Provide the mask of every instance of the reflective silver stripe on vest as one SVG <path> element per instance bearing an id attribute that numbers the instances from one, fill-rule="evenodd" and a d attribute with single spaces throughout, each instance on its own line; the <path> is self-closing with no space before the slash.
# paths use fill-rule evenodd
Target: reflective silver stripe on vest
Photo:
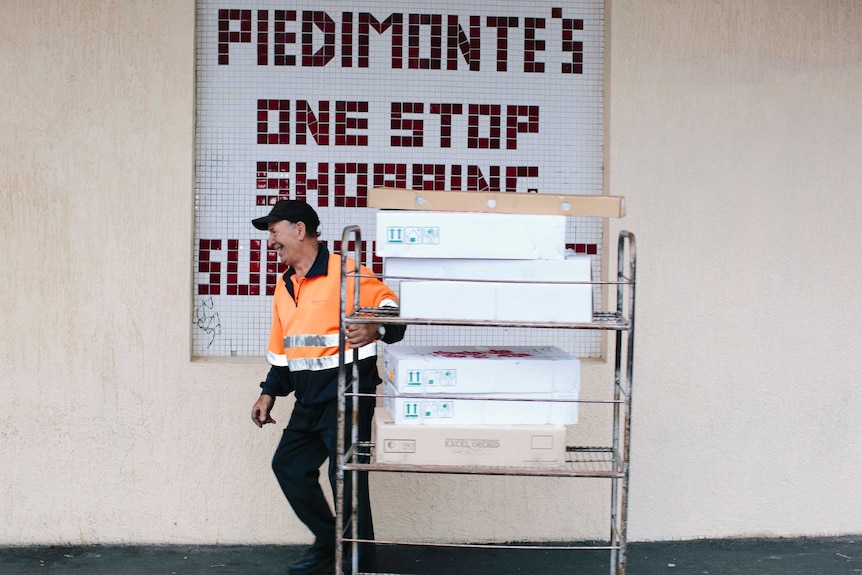
<path id="1" fill-rule="evenodd" d="M 314 358 L 300 358 L 287 360 L 287 365 L 291 371 L 319 371 L 338 367 L 338 354 L 334 355 Z M 376 341 L 361 347 L 357 351 L 358 359 L 364 359 L 376 356 L 377 352 Z M 354 354 L 354 350 L 347 350 L 345 353 L 345 363 L 352 363 Z"/>
<path id="2" fill-rule="evenodd" d="M 395 300 L 390 298 L 386 298 L 388 299 L 385 299 L 381 302 L 379 307 L 384 308 L 398 308 L 398 302 Z"/>
<path id="3" fill-rule="evenodd" d="M 282 367 L 286 367 L 288 365 L 288 361 L 286 355 L 282 354 L 277 354 L 271 351 L 267 351 L 266 359 L 268 363 L 274 366 Z"/>
<path id="4" fill-rule="evenodd" d="M 338 347 L 339 334 L 326 335 L 314 334 L 302 334 L 284 337 L 283 341 L 285 349 L 297 347 Z"/>

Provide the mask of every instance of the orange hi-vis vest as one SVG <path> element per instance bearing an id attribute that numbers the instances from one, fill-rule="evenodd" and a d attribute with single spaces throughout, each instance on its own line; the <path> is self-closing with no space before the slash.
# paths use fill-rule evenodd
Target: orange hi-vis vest
<path id="1" fill-rule="evenodd" d="M 330 253 L 321 242 L 315 261 L 306 277 L 297 279 L 292 267 L 278 279 L 273 299 L 273 310 L 267 360 L 271 365 L 289 368 L 291 381 L 298 399 L 304 403 L 318 403 L 335 397 L 337 392 L 338 355 L 342 256 Z M 365 266 L 361 266 L 360 289 L 360 307 L 398 307 L 398 297 Z M 358 349 L 356 354 L 360 362 L 371 359 L 376 366 L 377 346 L 375 341 Z M 347 277 L 346 313 L 353 313 L 354 278 Z M 348 257 L 347 272 L 355 271 L 355 261 Z M 349 352 L 344 355 L 345 362 L 353 362 L 354 353 Z"/>

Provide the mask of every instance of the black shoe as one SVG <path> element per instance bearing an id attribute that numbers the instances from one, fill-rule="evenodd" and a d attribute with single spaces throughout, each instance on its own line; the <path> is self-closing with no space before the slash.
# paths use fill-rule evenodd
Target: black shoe
<path id="1" fill-rule="evenodd" d="M 312 547 L 304 554 L 304 556 L 292 564 L 288 570 L 289 575 L 316 575 L 320 573 L 330 573 L 334 572 L 335 562 L 334 551 Z"/>

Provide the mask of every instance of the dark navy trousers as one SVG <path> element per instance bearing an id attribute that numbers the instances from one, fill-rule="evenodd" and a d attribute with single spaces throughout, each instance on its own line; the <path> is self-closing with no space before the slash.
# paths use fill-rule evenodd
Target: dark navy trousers
<path id="1" fill-rule="evenodd" d="M 298 518 L 308 527 L 315 537 L 314 547 L 329 552 L 335 549 L 335 518 L 332 510 L 322 491 L 319 480 L 319 467 L 328 459 L 328 475 L 334 501 L 336 490 L 337 454 L 337 428 L 338 402 L 334 399 L 326 403 L 315 405 L 304 405 L 297 400 L 290 419 L 272 461 L 272 468 L 283 492 Z M 346 442 L 350 442 L 351 424 L 351 404 L 358 399 L 359 409 L 359 441 L 369 441 L 371 436 L 371 425 L 375 402 L 375 397 L 347 397 Z M 368 472 L 359 472 L 358 477 L 358 505 L 359 539 L 374 539 L 368 485 Z M 348 511 L 351 494 L 351 472 L 345 472 L 344 493 L 346 503 L 344 509 Z M 360 548 L 360 553 L 366 556 L 373 553 L 373 547 Z M 345 522 L 349 521 L 349 514 L 345 512 Z"/>

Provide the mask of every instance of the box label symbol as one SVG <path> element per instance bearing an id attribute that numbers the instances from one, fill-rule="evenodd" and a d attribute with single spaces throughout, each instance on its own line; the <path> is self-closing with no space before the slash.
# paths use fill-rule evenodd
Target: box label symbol
<path id="1" fill-rule="evenodd" d="M 418 244 L 422 243 L 422 236 L 421 231 L 417 228 L 407 228 L 404 232 L 404 243 L 411 244 Z"/>
<path id="2" fill-rule="evenodd" d="M 392 243 L 399 244 L 403 242 L 404 229 L 400 227 L 388 227 L 387 230 L 387 239 L 388 243 Z"/>
<path id="3" fill-rule="evenodd" d="M 388 453 L 416 453 L 416 441 L 408 439 L 389 439 L 384 442 L 384 451 Z"/>
<path id="4" fill-rule="evenodd" d="M 428 244 L 434 245 L 439 244 L 440 240 L 440 232 L 439 227 L 430 227 L 428 228 L 424 228 L 422 238 L 423 236 L 423 243 Z"/>
<path id="5" fill-rule="evenodd" d="M 407 386 L 422 386 L 422 370 L 408 370 L 407 373 Z"/>
<path id="6" fill-rule="evenodd" d="M 452 401 L 427 401 L 422 402 L 421 411 L 421 418 L 450 418 L 454 417 L 454 405 Z"/>
<path id="7" fill-rule="evenodd" d="M 404 415 L 405 419 L 415 419 L 419 417 L 419 406 L 418 402 L 406 402 L 404 405 Z"/>

